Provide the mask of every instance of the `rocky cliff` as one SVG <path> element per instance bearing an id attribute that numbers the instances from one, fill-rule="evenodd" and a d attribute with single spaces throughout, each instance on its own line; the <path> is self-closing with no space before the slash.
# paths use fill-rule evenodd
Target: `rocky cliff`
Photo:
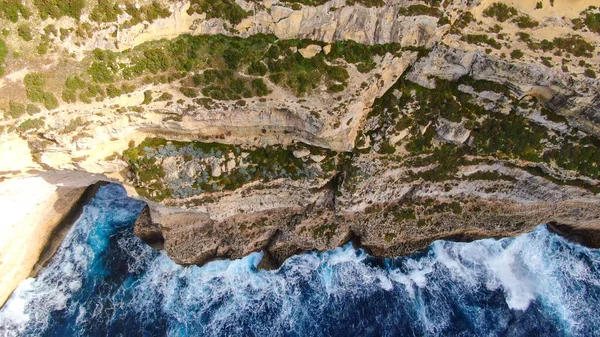
<path id="1" fill-rule="evenodd" d="M 40 24 L 30 31 L 23 27 L 23 14 L 0 16 L 6 28 L 0 47 L 4 71 L 0 81 L 0 105 L 5 110 L 0 131 L 4 159 L 2 173 L 7 182 L 34 174 L 30 171 L 71 170 L 105 175 L 148 203 L 133 229 L 137 235 L 182 264 L 202 264 L 218 257 L 238 258 L 253 251 L 266 250 L 265 268 L 276 266 L 291 255 L 303 251 L 328 249 L 352 241 L 379 256 L 407 254 L 423 248 L 436 239 L 467 240 L 520 234 L 542 223 L 552 223 L 555 230 L 593 246 L 600 243 L 591 234 L 600 229 L 600 123 L 598 80 L 599 12 L 589 2 L 505 1 L 267 1 L 194 0 L 190 2 L 91 3 L 78 9 L 59 7 L 44 18 L 45 8 L 33 6 L 29 20 Z"/>

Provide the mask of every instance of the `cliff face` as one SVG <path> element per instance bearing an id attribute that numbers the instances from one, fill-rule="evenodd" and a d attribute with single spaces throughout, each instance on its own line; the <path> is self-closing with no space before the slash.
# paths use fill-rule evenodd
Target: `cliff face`
<path id="1" fill-rule="evenodd" d="M 79 172 L 62 172 L 54 171 L 21 178 L 16 178 L 0 181 L 0 210 L 3 216 L 0 226 L 3 234 L 0 240 L 0 253 L 2 257 L 2 263 L 0 267 L 0 305 L 2 305 L 21 281 L 35 274 L 52 255 L 71 224 L 77 219 L 83 207 L 95 193 L 95 183 L 102 177 Z"/>
<path id="2" fill-rule="evenodd" d="M 600 166 L 598 67 L 598 32 L 583 23 L 597 12 L 580 3 L 535 9 L 536 3 L 525 1 L 514 9 L 488 1 L 446 1 L 436 7 L 412 1 L 391 0 L 379 2 L 333 0 L 316 6 L 274 1 L 227 2 L 229 11 L 198 12 L 202 1 L 161 3 L 168 11 L 132 25 L 137 12 L 130 8 L 103 22 L 92 20 L 95 7 L 83 10 L 78 27 L 86 32 L 63 37 L 47 27 L 29 42 L 18 38 L 18 24 L 8 23 L 6 74 L 0 80 L 0 102 L 6 110 L 1 136 L 7 145 L 0 156 L 18 148 L 32 157 L 3 167 L 5 177 L 30 175 L 26 170 L 70 169 L 103 174 L 124 184 L 131 194 L 149 201 L 133 230 L 153 246 L 164 248 L 176 263 L 199 264 L 220 257 L 237 258 L 254 251 L 266 250 L 274 266 L 292 254 L 311 249 L 325 250 L 352 241 L 380 256 L 408 254 L 442 238 L 459 240 L 516 235 L 546 222 L 563 232 L 588 233 L 600 230 L 599 170 Z M 40 21 L 40 27 L 50 23 L 59 31 L 75 24 L 68 17 Z M 51 43 L 51 51 L 38 56 L 26 54 L 38 43 Z"/>

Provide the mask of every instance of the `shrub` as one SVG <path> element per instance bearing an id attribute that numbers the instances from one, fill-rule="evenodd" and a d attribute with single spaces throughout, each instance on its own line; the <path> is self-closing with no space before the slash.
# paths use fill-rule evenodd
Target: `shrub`
<path id="1" fill-rule="evenodd" d="M 0 17 L 3 17 L 12 22 L 16 23 L 19 18 L 19 13 L 23 18 L 28 19 L 31 15 L 30 10 L 23 4 L 22 0 L 2 0 L 0 3 Z"/>
<path id="2" fill-rule="evenodd" d="M 31 41 L 33 38 L 30 26 L 26 24 L 22 24 L 18 26 L 17 31 L 18 35 L 25 41 Z"/>
<path id="3" fill-rule="evenodd" d="M 512 51 L 510 55 L 512 59 L 521 59 L 523 56 L 524 55 L 522 51 L 518 49 L 516 49 Z"/>
<path id="4" fill-rule="evenodd" d="M 26 110 L 29 115 L 33 115 L 38 113 L 42 110 L 36 105 L 32 104 L 27 104 Z"/>
<path id="5" fill-rule="evenodd" d="M 25 114 L 26 109 L 25 105 L 21 103 L 15 102 L 11 100 L 9 103 L 9 109 L 6 113 L 7 116 L 11 118 L 18 118 Z"/>
<path id="6" fill-rule="evenodd" d="M 122 9 L 118 5 L 118 4 L 108 0 L 103 1 L 99 1 L 96 7 L 92 11 L 89 16 L 90 20 L 97 22 L 113 22 L 117 21 L 117 16 L 123 13 Z"/>
<path id="7" fill-rule="evenodd" d="M 268 69 L 268 67 L 261 61 L 254 61 L 256 62 L 252 62 L 248 68 L 248 74 L 253 75 L 263 76 L 267 73 Z"/>
<path id="8" fill-rule="evenodd" d="M 187 97 L 193 98 L 197 97 L 198 93 L 197 92 L 194 88 L 182 87 L 179 89 L 182 94 Z"/>
<path id="9" fill-rule="evenodd" d="M 5 40 L 0 39 L 0 76 L 3 76 L 4 72 L 3 64 L 5 58 L 8 53 L 8 50 L 4 41 Z"/>
<path id="10" fill-rule="evenodd" d="M 595 71 L 589 68 L 587 68 L 586 70 L 585 68 L 584 75 L 590 78 L 596 78 L 596 74 Z"/>
<path id="11" fill-rule="evenodd" d="M 543 7 L 543 3 L 544 2 L 540 1 L 536 3 L 536 5 L 535 9 L 542 9 Z"/>
<path id="12" fill-rule="evenodd" d="M 263 96 L 267 95 L 271 92 L 268 88 L 261 77 L 257 79 L 254 79 L 251 83 L 252 87 L 256 92 L 257 97 L 258 96 Z"/>
<path id="13" fill-rule="evenodd" d="M 437 8 L 426 6 L 427 5 L 418 4 L 416 5 L 411 5 L 408 7 L 401 8 L 399 11 L 400 14 L 404 16 L 416 16 L 423 15 L 436 17 L 440 18 L 443 16 L 443 12 Z"/>
<path id="14" fill-rule="evenodd" d="M 522 15 L 513 20 L 513 22 L 517 24 L 519 28 L 533 28 L 538 26 L 539 24 L 540 23 L 535 20 L 531 19 L 532 18 L 526 15 Z"/>
<path id="15" fill-rule="evenodd" d="M 122 91 L 114 85 L 113 84 L 109 84 L 106 89 L 106 91 L 107 95 L 111 98 L 114 98 L 120 96 L 122 93 Z"/>
<path id="16" fill-rule="evenodd" d="M 487 36 L 488 35 L 480 34 L 470 34 L 465 36 L 461 38 L 471 44 L 476 43 L 480 43 L 488 45 L 496 49 L 500 49 L 501 48 L 501 44 L 494 39 Z"/>
<path id="17" fill-rule="evenodd" d="M 64 102 L 69 103 L 75 103 L 77 100 L 77 95 L 76 91 L 67 89 L 68 90 L 63 91 L 62 95 L 61 97 Z"/>
<path id="18" fill-rule="evenodd" d="M 240 23 L 243 19 L 252 13 L 244 11 L 234 0 L 192 0 L 188 9 L 187 12 L 190 16 L 194 13 L 199 13 L 197 14 L 205 13 L 207 19 L 216 18 L 220 18 L 228 21 L 234 24 Z"/>
<path id="19" fill-rule="evenodd" d="M 45 75 L 37 73 L 29 73 L 31 74 L 26 74 L 24 78 L 24 84 L 26 88 L 42 87 L 46 84 L 46 79 Z"/>
<path id="20" fill-rule="evenodd" d="M 39 118 L 35 119 L 28 119 L 21 123 L 16 129 L 20 132 L 25 132 L 31 130 L 38 129 L 44 126 L 45 124 L 44 120 L 42 118 Z"/>
<path id="21" fill-rule="evenodd" d="M 43 95 L 43 103 L 45 108 L 49 110 L 51 110 L 59 107 L 59 103 L 57 99 L 52 93 L 48 92 L 44 92 Z"/>
<path id="22" fill-rule="evenodd" d="M 509 6 L 503 3 L 494 3 L 482 12 L 485 17 L 495 17 L 498 21 L 503 22 L 518 14 L 518 12 L 516 8 Z"/>
<path id="23" fill-rule="evenodd" d="M 553 42 L 554 45 L 561 50 L 569 53 L 575 56 L 581 57 L 582 56 L 589 57 L 593 57 L 592 53 L 595 49 L 595 47 L 580 36 L 578 35 L 571 35 L 564 38 L 559 37 L 554 39 Z"/>
<path id="24" fill-rule="evenodd" d="M 151 90 L 147 90 L 145 91 L 144 92 L 144 99 L 142 103 L 144 105 L 146 105 L 152 102 L 152 92 Z"/>
<path id="25" fill-rule="evenodd" d="M 79 19 L 82 10 L 85 6 L 85 0 L 33 0 L 34 5 L 36 6 L 40 14 L 40 16 L 44 21 L 49 17 L 57 19 L 63 16 L 69 16 L 77 20 Z"/>

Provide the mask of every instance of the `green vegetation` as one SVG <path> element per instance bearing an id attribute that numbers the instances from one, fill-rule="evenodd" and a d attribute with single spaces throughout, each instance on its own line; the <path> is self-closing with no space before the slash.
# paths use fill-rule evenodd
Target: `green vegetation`
<path id="1" fill-rule="evenodd" d="M 586 68 L 584 71 L 584 75 L 590 78 L 596 78 L 596 74 L 595 71 L 590 68 Z"/>
<path id="2" fill-rule="evenodd" d="M 24 76 L 24 83 L 26 88 L 26 92 L 28 97 L 32 102 L 36 102 L 43 103 L 46 109 L 51 110 L 57 108 L 59 105 L 58 101 L 54 95 L 49 92 L 45 92 L 43 89 L 46 83 L 46 79 L 45 75 L 36 73 L 31 73 Z"/>
<path id="3" fill-rule="evenodd" d="M 31 41 L 33 38 L 30 26 L 27 24 L 22 24 L 18 26 L 17 31 L 18 35 L 25 41 Z"/>
<path id="4" fill-rule="evenodd" d="M 214 143 L 192 142 L 168 142 L 164 139 L 148 138 L 136 147 L 131 147 L 123 153 L 123 158 L 130 164 L 130 168 L 134 174 L 134 181 L 139 193 L 154 200 L 163 200 L 170 197 L 175 198 L 187 197 L 205 192 L 212 192 L 237 189 L 247 183 L 255 181 L 267 182 L 282 178 L 287 178 L 295 180 L 322 178 L 330 178 L 335 173 L 339 160 L 337 153 L 327 150 L 302 144 L 298 144 L 288 148 L 284 148 L 280 146 L 270 146 L 248 150 L 242 164 L 240 157 L 242 150 L 239 146 Z M 161 163 L 164 158 L 182 155 L 185 162 L 195 162 L 200 169 L 190 177 L 185 172 L 181 172 L 180 179 L 169 181 L 164 179 L 166 175 Z M 237 163 L 233 169 L 213 176 L 213 167 L 211 163 L 214 160 L 233 160 Z M 302 159 L 294 157 L 293 152 L 298 149 L 308 149 L 313 155 L 324 155 L 325 159 L 319 163 L 315 162 L 308 158 Z"/>
<path id="5" fill-rule="evenodd" d="M 89 123 L 84 122 L 82 118 L 80 117 L 75 117 L 77 118 L 71 120 L 68 125 L 66 125 L 64 129 L 59 132 L 62 134 L 67 134 L 72 133 L 79 130 L 87 125 Z"/>
<path id="6" fill-rule="evenodd" d="M 4 18 L 12 22 L 16 23 L 19 18 L 19 13 L 24 19 L 28 19 L 31 15 L 31 11 L 23 4 L 22 0 L 0 0 L 0 18 Z"/>
<path id="7" fill-rule="evenodd" d="M 28 119 L 23 122 L 17 127 L 17 131 L 22 132 L 26 132 L 30 130 L 35 130 L 44 127 L 45 123 L 43 118 L 39 118 L 35 119 Z"/>
<path id="8" fill-rule="evenodd" d="M 579 35 L 570 35 L 564 38 L 557 37 L 553 41 L 554 46 L 560 50 L 564 51 L 575 56 L 582 57 L 582 56 L 589 57 L 593 56 L 592 52 L 596 49 L 594 46 Z"/>
<path id="9" fill-rule="evenodd" d="M 476 44 L 483 44 L 488 45 L 496 49 L 500 49 L 502 45 L 493 38 L 488 37 L 487 35 L 481 34 L 469 34 L 467 35 L 462 37 L 462 40 L 469 42 L 467 43 Z"/>
<path id="10" fill-rule="evenodd" d="M 535 10 L 536 9 L 542 9 L 543 7 L 543 3 L 542 1 L 538 1 L 536 4 Z"/>
<path id="11" fill-rule="evenodd" d="M 424 15 L 436 17 L 440 18 L 443 16 L 443 12 L 439 9 L 434 7 L 430 7 L 422 4 L 418 4 L 416 5 L 411 5 L 408 7 L 404 7 L 399 10 L 399 13 L 404 16 L 415 16 Z"/>
<path id="12" fill-rule="evenodd" d="M 97 5 L 93 9 L 89 16 L 90 20 L 97 22 L 105 22 L 105 23 L 118 21 L 117 20 L 118 15 L 123 14 L 122 9 L 118 5 L 118 3 L 108 0 L 103 1 L 99 1 Z"/>
<path id="13" fill-rule="evenodd" d="M 584 18 L 579 18 L 572 20 L 574 25 L 574 29 L 583 29 L 581 28 L 586 27 L 591 31 L 596 33 L 600 33 L 600 12 L 598 12 L 598 8 L 594 6 L 590 6 L 589 8 L 579 14 Z"/>
<path id="14" fill-rule="evenodd" d="M 0 39 L 0 77 L 4 75 L 5 70 L 4 66 L 4 62 L 5 58 L 8 53 L 8 50 L 4 41 L 5 40 Z"/>
<path id="15" fill-rule="evenodd" d="M 7 117 L 12 118 L 18 118 L 25 114 L 26 110 L 26 106 L 25 105 L 21 103 L 15 102 L 11 100 L 10 102 L 9 100 L 9 109 L 5 114 Z"/>
<path id="16" fill-rule="evenodd" d="M 34 4 L 38 10 L 42 19 L 45 20 L 50 17 L 51 18 L 57 19 L 63 16 L 68 16 L 78 20 L 85 5 L 85 0 L 33 0 Z"/>
<path id="17" fill-rule="evenodd" d="M 359 71 L 366 72 L 375 68 L 374 56 L 400 52 L 400 45 L 394 44 L 367 46 L 351 41 L 335 42 L 331 47 L 331 52 L 327 55 L 320 53 L 311 58 L 304 58 L 296 50 L 315 43 L 325 47 L 325 43 L 306 40 L 279 40 L 273 35 L 256 35 L 248 38 L 228 37 L 220 35 L 206 36 L 193 36 L 185 35 L 170 41 L 155 41 L 118 54 L 109 51 L 95 50 L 89 60 L 90 65 L 87 71 L 94 82 L 107 84 L 122 80 L 132 81 L 141 78 L 146 83 L 166 83 L 178 80 L 181 84 L 180 91 L 189 97 L 196 97 L 200 91 L 207 97 L 220 100 L 238 100 L 243 97 L 263 96 L 269 93 L 267 84 L 263 80 L 252 76 L 268 77 L 270 81 L 290 90 L 300 97 L 323 85 L 333 92 L 338 92 L 346 88 L 349 75 L 346 69 L 346 64 L 337 60 L 343 58 L 347 63 L 355 64 Z"/>
<path id="18" fill-rule="evenodd" d="M 124 28 L 128 28 L 142 22 L 147 21 L 151 23 L 155 20 L 159 18 L 165 18 L 170 16 L 171 14 L 168 8 L 164 6 L 159 2 L 154 1 L 150 4 L 142 5 L 138 10 L 133 3 L 126 3 L 126 7 L 125 12 L 132 16 L 132 18 L 121 25 Z"/>
<path id="19" fill-rule="evenodd" d="M 513 22 L 517 24 L 519 28 L 533 28 L 539 26 L 539 22 L 538 22 L 527 15 L 523 15 L 514 19 Z"/>
<path id="20" fill-rule="evenodd" d="M 517 15 L 518 13 L 517 9 L 513 7 L 507 5 L 503 3 L 493 3 L 490 7 L 486 8 L 483 12 L 484 17 L 495 17 L 497 21 L 503 22 Z"/>
<path id="21" fill-rule="evenodd" d="M 518 49 L 514 49 L 510 54 L 511 58 L 514 59 L 521 59 L 524 55 L 522 51 Z"/>
<path id="22" fill-rule="evenodd" d="M 234 0 L 191 0 L 190 5 L 187 11 L 191 16 L 194 12 L 200 14 L 205 13 L 207 19 L 216 18 L 220 18 L 228 21 L 234 24 L 238 24 L 246 17 L 250 16 L 252 14 L 243 10 Z"/>

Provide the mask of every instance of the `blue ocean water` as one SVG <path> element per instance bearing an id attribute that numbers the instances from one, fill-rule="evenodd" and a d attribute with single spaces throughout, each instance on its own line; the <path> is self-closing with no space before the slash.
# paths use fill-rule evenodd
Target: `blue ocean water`
<path id="1" fill-rule="evenodd" d="M 5 336 L 443 336 L 600 336 L 600 252 L 568 242 L 541 226 L 531 233 L 516 238 L 459 243 L 440 241 L 433 243 L 427 251 L 410 256 L 381 260 L 347 246 L 323 253 L 308 253 L 289 258 L 278 271 L 257 271 L 262 254 L 256 253 L 240 260 L 212 262 L 203 267 L 182 267 L 175 264 L 162 252 L 154 251 L 132 235 L 132 225 L 143 204 L 127 197 L 120 185 L 109 185 L 101 188 L 72 229 L 53 259 L 37 278 L 24 281 L 0 312 L 0 335 Z"/>

